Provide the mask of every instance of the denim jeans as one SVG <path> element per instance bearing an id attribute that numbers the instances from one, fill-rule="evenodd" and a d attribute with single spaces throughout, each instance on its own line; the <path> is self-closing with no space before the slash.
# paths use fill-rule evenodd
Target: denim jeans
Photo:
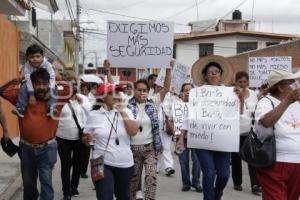
<path id="1" fill-rule="evenodd" d="M 189 186 L 193 185 L 196 186 L 200 185 L 200 180 L 199 182 L 200 176 L 200 164 L 198 158 L 196 154 L 195 149 L 191 149 L 187 148 L 179 155 L 179 160 L 181 169 L 181 173 L 182 181 L 183 186 Z M 190 163 L 189 165 L 190 157 L 190 152 L 191 154 L 191 158 L 193 163 L 192 166 L 192 181 L 191 183 L 190 174 Z"/>
<path id="2" fill-rule="evenodd" d="M 16 107 L 18 109 L 25 111 L 26 108 L 28 104 L 29 96 L 29 92 L 28 94 L 26 83 L 22 83 L 19 91 L 17 100 Z M 57 89 L 55 88 L 56 89 L 52 89 L 51 93 L 51 97 L 47 102 L 47 106 L 48 110 L 49 110 L 54 106 L 57 101 L 57 100 L 53 95 L 57 96 Z"/>
<path id="3" fill-rule="evenodd" d="M 130 182 L 133 175 L 134 170 L 134 166 L 127 168 L 119 168 L 106 165 L 104 167 L 104 179 L 101 180 L 94 183 L 96 190 L 96 192 L 97 200 L 113 200 L 114 193 L 115 195 L 116 200 L 129 200 L 130 198 Z"/>
<path id="4" fill-rule="evenodd" d="M 198 149 L 196 151 L 201 167 L 201 169 L 203 173 L 203 180 L 202 184 L 203 186 L 203 190 L 204 200 L 216 200 L 221 199 L 223 192 L 224 188 L 225 188 L 229 178 L 230 174 L 230 153 L 228 152 L 223 152 Z"/>
<path id="5" fill-rule="evenodd" d="M 34 148 L 24 144 L 20 143 L 21 153 L 21 170 L 24 190 L 23 197 L 24 200 L 54 200 L 54 190 L 52 184 L 52 171 L 55 164 L 57 160 L 57 144 L 55 143 L 50 144 L 42 148 Z M 40 186 L 41 184 L 41 190 L 40 195 L 37 187 L 37 179 L 39 176 Z"/>

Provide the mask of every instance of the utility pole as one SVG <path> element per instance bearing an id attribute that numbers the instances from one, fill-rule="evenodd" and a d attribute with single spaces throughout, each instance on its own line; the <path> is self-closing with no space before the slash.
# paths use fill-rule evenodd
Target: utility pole
<path id="1" fill-rule="evenodd" d="M 80 19 L 80 9 L 79 0 L 76 0 L 76 22 L 75 20 L 76 27 L 75 44 L 75 64 L 74 62 L 75 66 L 74 65 L 75 69 L 75 75 L 78 76 L 79 76 L 79 56 L 80 40 L 80 23 L 79 25 Z"/>

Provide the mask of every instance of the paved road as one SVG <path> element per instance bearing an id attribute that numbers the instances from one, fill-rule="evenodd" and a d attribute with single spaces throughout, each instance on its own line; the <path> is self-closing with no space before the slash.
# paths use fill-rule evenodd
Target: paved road
<path id="1" fill-rule="evenodd" d="M 174 177 L 167 177 L 162 173 L 158 175 L 158 189 L 157 200 L 180 200 L 184 199 L 189 200 L 198 200 L 202 199 L 202 194 L 196 192 L 192 190 L 188 192 L 180 192 L 181 186 L 181 180 L 179 168 L 178 161 L 177 157 L 175 155 L 176 165 L 175 167 L 176 173 Z M 250 186 L 248 174 L 247 170 L 246 165 L 244 165 L 243 176 L 244 182 L 243 186 L 244 190 L 240 192 L 233 190 L 232 182 L 231 178 L 228 184 L 223 197 L 223 200 L 260 200 L 261 197 L 253 195 L 250 190 Z M 90 179 L 81 179 L 79 188 L 80 196 L 71 199 L 78 200 L 94 200 L 96 199 L 92 184 Z M 54 171 L 54 175 L 53 179 L 56 194 L 55 195 L 55 200 L 60 200 L 63 196 L 61 189 L 60 170 L 60 163 L 57 163 Z M 21 189 L 14 195 L 13 200 L 22 200 L 22 191 Z"/>

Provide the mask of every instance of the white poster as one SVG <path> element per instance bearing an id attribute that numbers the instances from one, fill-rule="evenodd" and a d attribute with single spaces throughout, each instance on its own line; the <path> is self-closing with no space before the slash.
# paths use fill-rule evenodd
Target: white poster
<path id="1" fill-rule="evenodd" d="M 172 104 L 172 109 L 173 119 L 175 131 L 175 135 L 180 135 L 183 122 L 184 122 L 184 118 L 187 116 L 188 112 L 188 105 L 187 103 L 180 102 Z"/>
<path id="2" fill-rule="evenodd" d="M 173 55 L 173 41 L 174 37 L 173 22 L 145 21 L 108 21 L 107 30 L 107 57 L 110 61 L 112 67 L 127 67 L 133 68 L 137 67 L 142 68 L 166 68 L 169 64 Z"/>
<path id="3" fill-rule="evenodd" d="M 249 75 L 249 86 L 258 88 L 259 87 L 266 81 L 268 76 L 272 70 L 277 69 L 285 70 L 291 72 L 292 68 L 292 57 L 290 56 L 282 56 L 278 57 L 249 57 L 248 67 Z"/>
<path id="4" fill-rule="evenodd" d="M 240 129 L 239 120 L 239 100 L 237 96 L 234 92 L 234 87 L 214 86 L 205 85 L 191 90 L 189 96 L 188 130 L 187 141 L 187 146 L 191 148 L 212 150 L 230 152 L 239 152 L 239 140 L 240 134 L 239 127 Z"/>
<path id="5" fill-rule="evenodd" d="M 155 82 L 156 85 L 163 87 L 164 85 L 164 83 L 166 75 L 166 70 L 165 69 L 161 69 L 159 73 Z"/>
<path id="6" fill-rule="evenodd" d="M 181 86 L 182 88 L 183 83 L 187 82 L 187 79 L 189 71 L 189 67 L 178 62 L 177 61 L 173 69 L 172 73 L 171 90 L 172 91 L 176 93 L 176 94 L 180 94 Z"/>

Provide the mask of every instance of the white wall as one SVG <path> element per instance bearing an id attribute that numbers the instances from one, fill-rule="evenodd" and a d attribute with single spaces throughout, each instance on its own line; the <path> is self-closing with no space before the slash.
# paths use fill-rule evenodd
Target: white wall
<path id="1" fill-rule="evenodd" d="M 235 36 L 228 36 L 212 38 L 208 38 L 197 40 L 185 41 L 175 42 L 176 44 L 176 60 L 177 60 L 182 63 L 189 66 L 192 66 L 194 62 L 198 60 L 199 56 L 199 43 L 214 43 L 214 55 L 220 55 L 226 57 L 236 55 L 237 49 L 237 42 L 257 42 L 258 46 L 258 49 L 266 47 L 266 42 L 280 42 L 280 40 L 276 39 L 272 39 L 256 37 L 237 35 Z"/>

